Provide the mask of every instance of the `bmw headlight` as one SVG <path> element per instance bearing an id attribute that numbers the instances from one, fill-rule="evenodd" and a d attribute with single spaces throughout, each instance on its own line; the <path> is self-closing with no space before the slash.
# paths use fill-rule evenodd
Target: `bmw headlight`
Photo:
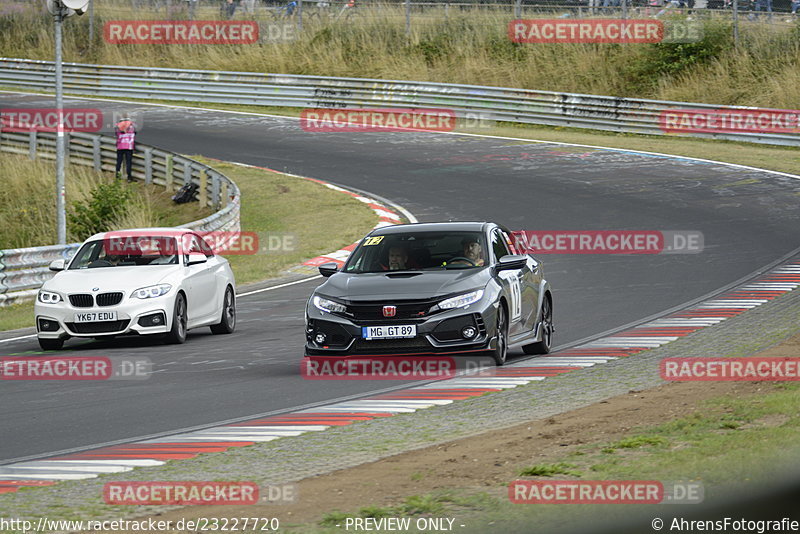
<path id="1" fill-rule="evenodd" d="M 141 299 L 155 298 L 167 294 L 171 289 L 171 285 L 167 284 L 162 284 L 145 287 L 138 289 L 132 292 L 131 297 Z"/>
<path id="2" fill-rule="evenodd" d="M 438 307 L 441 309 L 453 309 L 465 307 L 478 301 L 482 298 L 484 292 L 483 288 L 478 290 L 449 298 L 438 303 Z"/>
<path id="3" fill-rule="evenodd" d="M 40 290 L 37 297 L 39 302 L 47 304 L 54 304 L 63 301 L 63 298 L 57 293 L 52 292 L 43 290 Z"/>
<path id="4" fill-rule="evenodd" d="M 344 304 L 322 297 L 316 295 L 311 299 L 315 307 L 320 310 L 327 313 L 346 313 L 347 308 Z"/>

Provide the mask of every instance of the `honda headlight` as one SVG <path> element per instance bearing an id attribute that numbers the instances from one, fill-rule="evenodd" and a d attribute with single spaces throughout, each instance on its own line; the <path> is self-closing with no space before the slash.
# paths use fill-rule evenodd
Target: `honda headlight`
<path id="1" fill-rule="evenodd" d="M 141 299 L 155 298 L 167 294 L 171 289 L 171 285 L 167 284 L 161 284 L 159 285 L 150 286 L 138 289 L 132 292 L 131 297 Z"/>
<path id="2" fill-rule="evenodd" d="M 315 307 L 320 310 L 327 313 L 346 313 L 347 308 L 344 304 L 327 299 L 323 297 L 317 296 L 312 297 L 312 301 Z"/>
<path id="3" fill-rule="evenodd" d="M 438 303 L 438 307 L 441 309 L 453 309 L 465 307 L 478 301 L 482 298 L 484 292 L 483 288 L 478 290 L 449 298 Z"/>
<path id="4" fill-rule="evenodd" d="M 60 294 L 44 290 L 40 290 L 37 297 L 39 302 L 47 304 L 54 304 L 63 301 L 63 299 Z"/>

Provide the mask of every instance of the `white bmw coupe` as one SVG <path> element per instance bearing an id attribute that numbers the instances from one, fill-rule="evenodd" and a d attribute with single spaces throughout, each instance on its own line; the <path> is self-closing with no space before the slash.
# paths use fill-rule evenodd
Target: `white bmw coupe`
<path id="1" fill-rule="evenodd" d="M 58 273 L 43 285 L 38 293 L 34 309 L 38 341 L 43 350 L 59 350 L 68 338 L 104 338 L 128 334 L 148 335 L 161 333 L 170 343 L 184 343 L 189 329 L 209 326 L 214 334 L 228 334 L 234 332 L 236 315 L 234 275 L 227 260 L 217 255 L 199 235 L 191 230 L 171 228 L 149 228 L 96 234 L 85 241 L 71 260 L 55 260 L 49 267 Z"/>

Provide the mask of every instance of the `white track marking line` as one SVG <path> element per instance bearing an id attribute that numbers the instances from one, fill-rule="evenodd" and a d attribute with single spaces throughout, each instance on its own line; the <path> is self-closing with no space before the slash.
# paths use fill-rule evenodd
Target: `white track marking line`
<path id="1" fill-rule="evenodd" d="M 91 473 L 114 473 L 131 471 L 134 467 L 124 466 L 100 465 L 50 465 L 54 462 L 41 462 L 42 466 L 38 461 L 34 464 L 25 463 L 27 465 L 15 464 L 8 469 L 20 470 L 43 471 L 55 471 L 59 472 L 64 471 L 68 471 Z"/>
<path id="2" fill-rule="evenodd" d="M 323 430 L 327 430 L 331 426 L 327 425 L 288 425 L 266 426 L 261 426 L 256 425 L 252 426 L 230 426 L 218 427 L 221 428 L 229 428 L 248 429 L 280 431 L 281 430 L 289 430 L 307 432 L 319 432 Z"/>
<path id="3" fill-rule="evenodd" d="M 346 409 L 351 411 L 356 410 L 361 410 L 366 412 L 378 409 L 407 409 L 414 410 L 426 408 L 437 405 L 431 401 L 411 402 L 388 402 L 376 402 L 373 404 L 361 404 L 355 405 L 349 404 L 334 406 L 339 409 Z"/>
<path id="4" fill-rule="evenodd" d="M 353 407 L 341 407 L 337 405 L 332 405 L 324 407 L 325 412 L 345 412 L 360 415 L 358 414 L 379 413 L 390 413 L 394 412 L 401 413 L 412 413 L 416 411 L 416 408 L 404 408 L 396 407 L 392 408 L 376 407 L 368 407 L 368 409 L 362 406 L 355 410 Z M 308 410 L 300 411 L 294 413 L 313 413 L 320 408 L 314 408 Z"/>
<path id="5" fill-rule="evenodd" d="M 165 464 L 165 461 L 150 459 L 117 459 L 111 460 L 86 458 L 88 459 L 74 460 L 41 460 L 68 464 L 71 463 L 107 465 L 115 465 L 136 467 L 143 466 L 157 466 Z"/>
<path id="6" fill-rule="evenodd" d="M 434 401 L 422 400 L 418 401 L 412 400 L 382 400 L 364 399 L 362 400 L 351 401 L 346 403 L 339 403 L 339 405 L 344 405 L 361 407 L 378 406 L 400 406 L 408 404 L 412 406 L 422 404 L 448 404 L 448 401 Z"/>
<path id="7" fill-rule="evenodd" d="M 96 478 L 97 474 L 86 474 L 84 473 L 80 474 L 74 473 L 76 474 L 5 474 L 0 469 L 0 480 L 46 480 L 50 481 L 63 480 L 79 480 L 92 478 Z"/>
<path id="8" fill-rule="evenodd" d="M 36 334 L 30 334 L 32 335 L 28 335 L 17 337 L 5 339 L 0 340 L 0 343 L 10 342 L 19 340 L 32 338 L 36 337 Z"/>
<path id="9" fill-rule="evenodd" d="M 226 435 L 230 434 L 241 435 L 258 435 L 281 436 L 296 436 L 307 432 L 302 430 L 264 430 L 249 428 L 240 430 L 238 427 L 217 427 L 219 428 L 210 429 L 206 431 L 199 431 L 191 434 L 193 436 L 198 437 L 208 435 Z"/>
<path id="10" fill-rule="evenodd" d="M 268 291 L 282 288 L 290 286 L 307 282 L 313 280 L 317 279 L 322 278 L 322 275 L 316 275 L 310 277 L 269 287 L 251 291 L 243 293 L 237 294 L 237 297 L 242 297 L 260 293 Z"/>
<path id="11" fill-rule="evenodd" d="M 195 441 L 210 442 L 215 441 L 226 442 L 230 441 L 253 442 L 264 442 L 278 439 L 282 436 L 269 435 L 239 434 L 207 434 L 209 435 L 195 436 L 184 435 L 176 438 L 176 441 L 180 441 L 190 443 Z"/>

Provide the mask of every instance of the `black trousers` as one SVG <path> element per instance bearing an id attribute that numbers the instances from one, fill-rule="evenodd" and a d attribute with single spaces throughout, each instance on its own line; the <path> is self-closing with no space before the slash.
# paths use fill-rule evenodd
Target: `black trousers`
<path id="1" fill-rule="evenodd" d="M 132 179 L 132 162 L 133 150 L 129 149 L 117 149 L 116 173 L 119 174 L 122 166 L 123 160 L 124 159 L 126 165 L 127 175 L 127 179 Z"/>

